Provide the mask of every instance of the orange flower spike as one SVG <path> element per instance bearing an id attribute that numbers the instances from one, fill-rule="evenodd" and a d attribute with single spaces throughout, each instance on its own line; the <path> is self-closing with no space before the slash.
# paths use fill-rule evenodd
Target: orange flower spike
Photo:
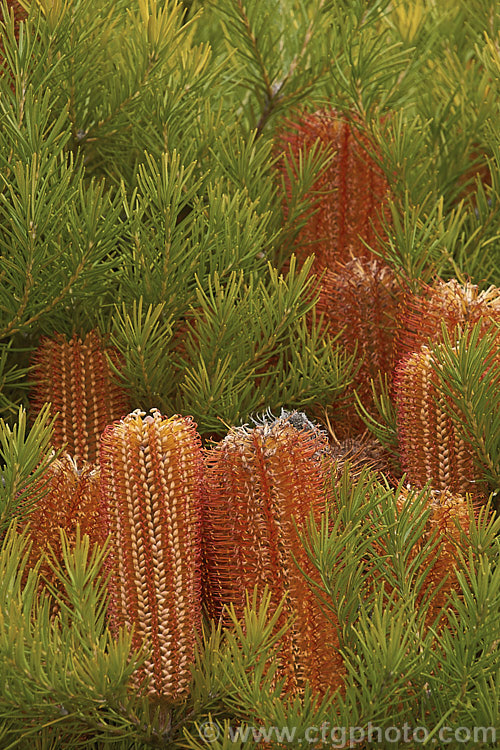
<path id="1" fill-rule="evenodd" d="M 89 536 L 91 543 L 103 544 L 107 536 L 107 531 L 101 511 L 99 471 L 94 465 L 84 464 L 80 468 L 68 454 L 51 462 L 42 481 L 47 483 L 47 493 L 37 501 L 26 522 L 29 526 L 29 536 L 32 543 L 28 565 L 30 567 L 51 547 L 56 559 L 62 563 L 62 553 L 60 537 L 60 528 L 65 531 L 71 545 L 76 540 L 76 528 L 79 523 L 81 533 Z M 42 563 L 42 574 L 51 581 L 55 576 L 48 563 Z"/>
<path id="2" fill-rule="evenodd" d="M 333 335 L 345 328 L 341 339 L 349 353 L 354 353 L 357 343 L 360 354 L 366 357 L 366 377 L 376 377 L 378 372 L 389 373 L 394 365 L 394 348 L 399 304 L 403 296 L 403 291 L 393 271 L 379 260 L 360 258 L 349 262 L 334 271 L 327 271 L 322 280 L 318 310 L 330 324 Z"/>
<path id="3" fill-rule="evenodd" d="M 419 295 L 409 296 L 403 300 L 404 308 L 399 314 L 401 322 L 397 345 L 398 359 L 404 359 L 431 339 L 433 342 L 442 341 L 442 322 L 446 327 L 447 331 L 451 334 L 457 325 L 473 325 L 480 322 L 484 323 L 485 332 L 491 325 L 492 321 L 500 322 L 500 289 L 492 285 L 482 292 L 476 284 L 468 283 L 462 285 L 455 279 L 445 282 L 439 279 L 433 286 L 425 286 Z"/>
<path id="4" fill-rule="evenodd" d="M 464 441 L 458 434 L 439 394 L 438 379 L 431 351 L 424 345 L 401 363 L 397 370 L 395 382 L 397 419 L 402 468 L 407 474 L 409 483 L 421 489 L 429 480 L 434 490 L 448 490 L 454 493 L 478 493 L 478 474 L 474 466 L 472 446 Z"/>
<path id="5" fill-rule="evenodd" d="M 395 364 L 395 347 L 397 332 L 399 305 L 404 296 L 404 291 L 392 270 L 381 261 L 364 258 L 359 258 L 337 266 L 335 271 L 328 269 L 322 279 L 317 311 L 323 314 L 324 323 L 329 323 L 330 335 L 340 334 L 339 340 L 347 353 L 356 355 L 361 365 L 349 390 L 356 390 L 365 408 L 373 408 L 373 394 L 370 380 L 377 382 L 378 376 L 391 373 Z M 337 409 L 334 404 L 329 411 L 342 436 L 363 432 L 364 426 L 353 405 Z"/>
<path id="6" fill-rule="evenodd" d="M 103 499 L 110 530 L 110 612 L 114 627 L 134 628 L 133 646 L 138 649 L 145 640 L 150 654 L 137 678 L 150 677 L 150 694 L 159 698 L 175 699 L 186 694 L 190 681 L 190 666 L 193 662 L 196 633 L 201 626 L 200 575 L 201 553 L 201 493 L 202 465 L 201 440 L 191 419 L 187 417 L 163 418 L 156 409 L 147 417 L 142 411 L 135 411 L 107 428 L 102 436 L 100 454 Z"/>
<path id="7" fill-rule="evenodd" d="M 55 423 L 53 439 L 55 447 L 60 448 L 66 444 L 66 450 L 78 460 L 95 462 L 98 456 L 100 436 L 106 426 L 129 411 L 130 405 L 128 395 L 114 380 L 106 355 L 106 351 L 115 365 L 119 366 L 119 356 L 117 350 L 106 348 L 99 332 L 91 331 L 83 341 L 74 334 L 69 343 L 63 335 L 42 339 L 35 355 L 34 372 L 35 387 L 31 395 L 31 403 L 33 418 L 46 402 L 51 402 L 51 415 L 59 414 Z"/>
<path id="8" fill-rule="evenodd" d="M 433 594 L 426 617 L 426 626 L 431 626 L 448 602 L 453 591 L 460 593 L 460 587 L 456 573 L 458 562 L 458 549 L 471 531 L 471 508 L 465 496 L 444 491 L 431 491 L 427 505 L 432 511 L 425 527 L 422 542 L 438 542 L 431 552 L 432 558 L 421 563 L 424 568 L 430 565 L 430 569 L 425 581 L 425 589 L 419 594 L 419 602 L 428 592 Z M 398 510 L 401 511 L 409 496 L 402 492 L 398 501 Z M 446 620 L 441 620 L 438 626 L 443 627 Z M 472 514 L 476 515 L 476 508 L 472 505 Z"/>
<path id="9" fill-rule="evenodd" d="M 313 689 L 323 692 L 328 687 L 341 686 L 343 670 L 342 661 L 336 649 L 338 643 L 336 630 L 326 618 L 297 563 L 314 580 L 318 574 L 307 555 L 300 539 L 311 510 L 317 523 L 325 505 L 325 462 L 320 459 L 329 447 L 326 437 L 302 416 L 293 414 L 258 425 L 253 429 L 233 428 L 224 440 L 208 452 L 206 457 L 204 528 L 207 575 L 211 592 L 209 607 L 213 616 L 224 619 L 224 606 L 233 603 L 238 618 L 243 616 L 245 593 L 268 585 L 274 607 L 287 595 L 286 603 L 277 627 L 281 627 L 289 617 L 294 618 L 293 625 L 283 638 L 279 675 L 287 677 L 287 688 L 294 693 L 304 688 L 304 679 L 310 679 Z"/>
<path id="10" fill-rule="evenodd" d="M 315 183 L 314 190 L 318 195 L 311 214 L 297 239 L 299 260 L 303 260 L 313 252 L 316 257 L 314 270 L 319 271 L 325 268 L 333 268 L 337 262 L 344 263 L 355 257 L 374 257 L 362 241 L 372 245 L 377 242 L 376 233 L 382 236 L 384 232 L 379 213 L 387 212 L 388 182 L 369 152 L 372 147 L 362 129 L 355 119 L 348 120 L 334 109 L 325 109 L 312 113 L 304 114 L 298 122 L 288 122 L 284 131 L 278 137 L 279 147 L 287 154 L 290 148 L 296 160 L 304 147 L 311 148 L 318 140 L 325 149 L 325 157 L 333 156 L 332 161 Z M 286 170 L 282 166 L 287 194 L 291 195 L 291 184 Z M 285 215 L 287 210 L 285 197 Z"/>

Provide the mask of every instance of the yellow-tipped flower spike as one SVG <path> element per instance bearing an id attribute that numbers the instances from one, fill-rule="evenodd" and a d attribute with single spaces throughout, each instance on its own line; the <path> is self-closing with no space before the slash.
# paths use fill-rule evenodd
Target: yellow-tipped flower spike
<path id="1" fill-rule="evenodd" d="M 277 625 L 279 629 L 291 617 L 294 623 L 283 637 L 278 675 L 286 679 L 286 688 L 293 693 L 300 693 L 308 679 L 314 691 L 323 692 L 329 687 L 334 689 L 342 685 L 343 663 L 339 653 L 336 628 L 325 616 L 300 567 L 313 580 L 318 580 L 318 573 L 309 559 L 300 538 L 311 512 L 318 523 L 325 506 L 326 437 L 301 415 L 294 413 L 257 425 L 254 429 L 233 428 L 224 440 L 208 452 L 206 457 L 204 527 L 205 558 L 210 595 L 208 606 L 213 616 L 229 623 L 224 614 L 224 606 L 233 604 L 238 618 L 243 616 L 246 592 L 252 593 L 256 584 L 261 594 L 267 585 L 271 594 L 271 603 L 276 607 L 286 594 L 285 605 Z"/>
<path id="2" fill-rule="evenodd" d="M 133 644 L 136 649 L 144 642 L 150 654 L 136 679 L 150 678 L 149 694 L 159 699 L 172 699 L 184 697 L 189 686 L 196 636 L 201 624 L 200 579 L 201 547 L 201 483 L 203 467 L 200 438 L 190 417 L 163 418 L 156 409 L 148 417 L 142 411 L 135 411 L 107 428 L 102 436 L 100 454 L 102 496 L 110 532 L 110 613 L 113 626 L 134 629 Z"/>
<path id="3" fill-rule="evenodd" d="M 128 395 L 114 380 L 107 356 L 111 358 L 115 365 L 119 367 L 119 354 L 114 348 L 106 346 L 98 331 L 90 331 L 82 341 L 76 334 L 68 342 L 64 335 L 59 334 L 52 338 L 44 337 L 41 341 L 34 358 L 34 376 L 35 386 L 30 397 L 31 408 L 33 419 L 46 402 L 51 402 L 51 415 L 58 415 L 54 426 L 53 443 L 56 448 L 66 446 L 66 450 L 78 460 L 93 462 L 97 460 L 101 434 L 107 425 L 126 414 L 130 408 Z"/>

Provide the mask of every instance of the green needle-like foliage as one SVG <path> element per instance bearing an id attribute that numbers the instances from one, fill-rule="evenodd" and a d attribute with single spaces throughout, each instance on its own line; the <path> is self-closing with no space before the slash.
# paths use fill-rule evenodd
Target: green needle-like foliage
<path id="1" fill-rule="evenodd" d="M 246 281 L 243 273 L 231 272 L 226 282 L 215 270 L 206 287 L 197 278 L 196 299 L 187 318 L 187 325 L 180 340 L 172 336 L 172 319 L 165 316 L 164 303 L 144 313 L 141 300 L 131 315 L 125 311 L 115 316 L 116 325 L 112 340 L 125 357 L 125 364 L 119 375 L 135 396 L 140 396 L 143 408 L 156 402 L 165 411 L 185 411 L 193 416 L 201 433 L 224 434 L 223 425 L 235 425 L 248 419 L 251 414 L 270 408 L 275 411 L 282 407 L 302 408 L 314 402 L 325 403 L 340 396 L 352 378 L 353 360 L 336 347 L 333 340 L 315 324 L 309 327 L 306 317 L 313 307 L 315 298 L 311 296 L 312 278 L 308 276 L 311 260 L 298 272 L 293 258 L 288 274 L 284 277 L 269 265 L 267 281 L 254 275 Z"/>
<path id="2" fill-rule="evenodd" d="M 207 293 L 198 287 L 197 301 L 186 337 L 185 376 L 179 385 L 181 401 L 198 422 L 202 431 L 220 432 L 221 420 L 230 425 L 246 420 L 250 414 L 268 408 L 275 410 L 287 405 L 299 409 L 315 401 L 326 403 L 327 399 L 340 396 L 352 377 L 353 358 L 342 354 L 327 335 L 320 332 L 316 324 L 309 328 L 305 317 L 314 305 L 310 292 L 311 280 L 308 276 L 310 260 L 297 272 L 293 256 L 288 274 L 284 277 L 270 266 L 268 281 L 245 281 L 243 275 L 233 273 L 226 284 L 222 284 L 219 275 L 215 273 Z"/>
<path id="3" fill-rule="evenodd" d="M 379 375 L 377 383 L 372 380 L 370 384 L 373 396 L 373 404 L 377 413 L 376 417 L 368 411 L 361 401 L 357 393 L 355 393 L 356 403 L 356 409 L 360 417 L 368 429 L 386 449 L 391 455 L 391 459 L 397 466 L 399 462 L 398 449 L 398 441 L 397 424 L 395 407 L 391 398 L 389 382 L 387 376 L 383 378 Z"/>
<path id="4" fill-rule="evenodd" d="M 144 652 L 134 652 L 131 647 L 132 634 L 123 630 L 112 636 L 106 624 L 106 580 L 103 574 L 106 550 L 96 546 L 91 550 L 88 537 L 77 534 L 74 547 L 70 547 L 65 534 L 61 531 L 62 559 L 59 563 L 48 557 L 59 585 L 50 587 L 61 609 L 55 619 L 50 617 L 50 598 L 37 598 L 39 572 L 37 567 L 27 571 L 26 533 L 19 534 L 12 523 L 5 536 L 0 553 L 0 726 L 3 730 L 2 747 L 12 749 L 43 741 L 56 748 L 85 747 L 97 750 L 105 746 L 129 748 L 181 747 L 184 728 L 193 727 L 210 709 L 220 711 L 220 700 L 201 689 L 203 677 L 193 687 L 191 700 L 166 710 L 152 706 L 141 692 L 130 688 L 130 679 L 135 669 L 142 663 Z M 207 644 L 201 674 L 219 663 L 220 641 L 213 638 Z M 216 680 L 211 672 L 208 679 Z"/>
<path id="5" fill-rule="evenodd" d="M 65 571 L 60 573 L 65 596 L 60 595 L 61 612 L 54 622 L 50 618 L 49 599 L 37 599 L 37 569 L 29 570 L 26 583 L 22 563 L 27 534 L 19 535 L 11 524 L 0 553 L 0 564 L 2 587 L 0 601 L 0 714 L 12 744 L 4 744 L 5 748 L 19 746 L 19 741 L 27 744 L 38 735 L 41 727 L 50 727 L 49 736 L 62 743 L 70 738 L 82 738 L 86 730 L 94 732 L 96 737 L 115 732 L 125 734 L 133 731 L 133 724 L 123 711 L 129 702 L 126 689 L 127 681 L 137 662 L 136 654 L 130 653 L 130 634 L 123 633 L 114 641 L 105 627 L 103 604 L 103 583 L 97 583 L 104 554 L 96 548 L 90 552 L 88 538 L 78 539 L 74 550 L 70 550 L 63 540 Z M 125 727 L 119 726 L 120 719 Z"/>
<path id="6" fill-rule="evenodd" d="M 0 183 L 0 219 L 1 223 L 0 248 L 2 255 L 0 298 L 0 337 L 4 338 L 37 325 L 54 326 L 56 320 L 70 330 L 74 324 L 73 316 L 81 316 L 88 301 L 103 296 L 110 264 L 109 255 L 114 243 L 113 233 L 119 207 L 104 190 L 104 185 L 92 182 L 83 190 L 83 171 L 65 151 L 68 137 L 62 116 L 51 123 L 51 90 L 46 89 L 40 101 L 29 88 L 24 105 L 29 113 L 29 121 L 16 122 L 9 111 L 4 113 L 0 139 L 0 162 L 3 168 Z"/>
<path id="7" fill-rule="evenodd" d="M 184 314 L 195 297 L 196 275 L 203 280 L 216 269 L 223 275 L 235 267 L 250 269 L 259 266 L 259 259 L 268 249 L 272 239 L 268 234 L 270 211 L 258 211 L 258 202 L 250 199 L 247 189 L 233 190 L 222 179 L 216 185 L 208 184 L 195 173 L 195 161 L 184 168 L 175 150 L 169 154 L 164 152 L 158 161 L 149 155 L 145 154 L 145 163 L 139 166 L 136 186 L 130 199 L 124 198 L 124 209 L 127 219 L 122 235 L 120 258 L 122 286 L 121 297 L 127 302 L 142 295 L 146 304 L 164 302 L 167 306 L 166 311 L 177 317 Z"/>
<path id="8" fill-rule="evenodd" d="M 0 348 L 0 413 L 8 414 L 17 412 L 17 407 L 22 397 L 22 391 L 28 387 L 26 382 L 22 382 L 28 374 L 29 368 L 22 368 L 16 363 L 10 361 L 8 356 L 14 351 L 12 339 L 4 347 Z"/>
<path id="9" fill-rule="evenodd" d="M 220 2 L 209 2 L 208 6 L 221 21 L 224 42 L 236 51 L 231 60 L 231 80 L 236 86 L 236 93 L 241 102 L 237 114 L 249 129 L 261 132 L 271 120 L 307 95 L 312 93 L 327 73 L 331 46 L 335 39 L 335 31 L 330 15 L 335 12 L 335 3 L 330 0 L 315 0 L 308 2 L 301 0 L 266 0 L 257 4 L 244 3 L 240 0 L 224 0 Z M 286 33 L 289 24 L 293 24 L 297 32 L 292 35 Z"/>
<path id="10" fill-rule="evenodd" d="M 144 313 L 142 296 L 137 303 L 134 301 L 130 312 L 124 303 L 121 311 L 117 310 L 114 319 L 114 328 L 111 338 L 113 343 L 123 355 L 123 363 L 119 371 L 108 356 L 108 363 L 121 383 L 132 392 L 140 404 L 157 404 L 162 399 L 167 400 L 175 384 L 172 379 L 174 374 L 172 365 L 167 359 L 169 351 L 172 347 L 171 341 L 173 333 L 171 318 L 165 318 L 163 311 L 165 306 L 163 302 L 155 306 L 150 305 Z"/>
<path id="11" fill-rule="evenodd" d="M 12 427 L 0 418 L 0 507 L 0 535 L 4 532 L 13 518 L 22 518 L 28 515 L 33 506 L 44 491 L 43 477 L 47 468 L 56 456 L 50 444 L 53 422 L 49 421 L 49 403 L 39 413 L 29 431 L 28 429 L 26 413 L 23 408 L 19 408 L 17 424 Z"/>

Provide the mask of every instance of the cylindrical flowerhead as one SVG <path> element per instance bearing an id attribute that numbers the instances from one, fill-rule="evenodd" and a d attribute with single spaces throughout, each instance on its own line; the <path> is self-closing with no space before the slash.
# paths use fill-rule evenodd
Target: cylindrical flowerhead
<path id="1" fill-rule="evenodd" d="M 228 621 L 224 616 L 224 606 L 233 604 L 238 618 L 243 616 L 246 592 L 252 593 L 256 585 L 261 593 L 266 585 L 270 591 L 272 604 L 276 607 L 286 594 L 285 606 L 276 627 L 281 627 L 289 617 L 293 618 L 291 629 L 283 636 L 279 676 L 286 678 L 287 690 L 300 693 L 307 678 L 315 691 L 323 692 L 327 687 L 335 688 L 342 684 L 343 665 L 338 650 L 337 630 L 323 613 L 314 594 L 299 567 L 315 581 L 319 576 L 306 553 L 300 537 L 306 528 L 308 516 L 312 513 L 317 524 L 325 505 L 325 453 L 328 447 L 327 438 L 302 415 L 292 412 L 272 421 L 265 421 L 251 429 L 234 427 L 222 442 L 206 453 L 204 537 L 208 584 L 211 590 L 209 605 L 212 616 Z"/>
<path id="2" fill-rule="evenodd" d="M 60 529 L 64 530 L 70 544 L 74 544 L 78 524 L 82 535 L 87 533 L 91 543 L 103 544 L 107 537 L 107 529 L 103 520 L 101 509 L 99 470 L 95 466 L 83 463 L 79 467 L 71 456 L 65 455 L 50 464 L 42 480 L 47 493 L 39 499 L 27 519 L 31 548 L 28 567 L 32 567 L 50 547 L 57 561 L 62 562 L 62 555 Z M 47 563 L 42 563 L 41 572 L 51 583 L 56 584 L 53 571 Z"/>
<path id="3" fill-rule="evenodd" d="M 115 380 L 107 356 L 119 368 L 119 353 L 113 348 L 107 347 L 98 331 L 92 331 L 82 340 L 75 334 L 69 342 L 62 333 L 53 338 L 43 337 L 35 354 L 33 376 L 35 384 L 30 400 L 33 419 L 46 402 L 51 402 L 51 415 L 58 413 L 54 428 L 53 443 L 56 448 L 65 448 L 76 460 L 93 462 L 97 460 L 101 435 L 106 426 L 127 413 L 130 409 L 129 398 L 126 392 Z"/>
<path id="4" fill-rule="evenodd" d="M 439 379 L 437 372 L 438 365 L 428 347 L 424 345 L 398 366 L 395 380 L 397 423 L 402 466 L 411 485 L 421 488 L 428 482 L 433 489 L 455 493 L 481 494 L 483 488 L 473 460 L 474 452 L 472 446 L 461 438 L 445 406 L 446 402 L 438 387 Z"/>
<path id="5" fill-rule="evenodd" d="M 398 319 L 398 311 L 404 292 L 393 271 L 379 260 L 357 258 L 333 270 L 327 270 L 321 281 L 321 289 L 317 311 L 324 314 L 324 322 L 328 323 L 331 335 L 340 334 L 339 341 L 350 355 L 355 353 L 361 364 L 349 389 L 356 390 L 364 406 L 368 409 L 373 402 L 371 380 L 377 383 L 378 376 L 391 373 L 395 364 L 395 348 Z M 340 437 L 362 432 L 364 427 L 353 406 L 336 411 L 334 405 L 331 412 L 332 421 L 338 425 Z"/>
<path id="6" fill-rule="evenodd" d="M 424 510 L 431 509 L 421 542 L 414 551 L 415 556 L 425 543 L 436 543 L 430 554 L 422 563 L 422 569 L 429 567 L 424 586 L 418 597 L 418 602 L 432 595 L 426 617 L 426 624 L 431 627 L 449 602 L 449 598 L 453 591 L 460 593 L 460 586 L 457 579 L 458 549 L 466 544 L 476 512 L 464 495 L 455 495 L 449 492 L 431 491 Z M 407 502 L 412 502 L 413 493 L 403 490 L 397 499 L 399 513 Z M 446 621 L 440 620 L 440 626 L 444 625 Z"/>
<path id="7" fill-rule="evenodd" d="M 404 301 L 404 308 L 400 314 L 401 323 L 397 346 L 398 360 L 404 359 L 420 349 L 421 345 L 428 344 L 430 338 L 434 342 L 442 341 L 442 323 L 450 335 L 458 325 L 471 327 L 477 323 L 483 323 L 485 332 L 494 321 L 500 324 L 500 289 L 492 285 L 482 292 L 476 284 L 468 283 L 461 285 L 455 278 L 447 282 L 439 280 L 432 286 L 423 287 L 421 294 L 407 297 Z"/>
<path id="8" fill-rule="evenodd" d="M 289 122 L 278 138 L 279 149 L 287 155 L 290 151 L 297 162 L 300 153 L 313 147 L 318 141 L 325 150 L 325 158 L 332 157 L 330 164 L 313 185 L 313 191 L 316 196 L 309 216 L 296 241 L 297 247 L 295 251 L 300 261 L 314 252 L 316 258 L 314 270 L 322 270 L 358 257 L 374 257 L 362 240 L 373 246 L 378 245 L 377 234 L 385 235 L 380 215 L 387 214 L 388 183 L 382 171 L 370 153 L 374 148 L 354 117 L 347 119 L 334 109 L 323 109 L 313 113 L 305 114 L 296 122 Z M 292 194 L 292 184 L 282 161 L 280 165 L 284 177 L 286 192 L 284 210 L 288 216 L 287 200 Z"/>
<path id="9" fill-rule="evenodd" d="M 110 612 L 113 627 L 134 628 L 133 645 L 136 649 L 145 642 L 149 655 L 136 680 L 150 679 L 148 692 L 159 699 L 173 699 L 185 696 L 190 682 L 190 666 L 193 662 L 196 634 L 200 627 L 201 501 L 202 462 L 201 441 L 192 418 L 176 416 L 164 419 L 156 409 L 148 417 L 142 411 L 135 411 L 107 428 L 102 436 L 100 454 L 102 497 L 110 533 Z"/>

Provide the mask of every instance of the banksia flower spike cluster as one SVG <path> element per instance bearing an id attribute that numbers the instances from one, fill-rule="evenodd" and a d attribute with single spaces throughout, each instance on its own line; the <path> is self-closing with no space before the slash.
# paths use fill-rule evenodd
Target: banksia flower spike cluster
<path id="1" fill-rule="evenodd" d="M 424 345 L 401 363 L 397 370 L 395 382 L 397 419 L 402 468 L 407 474 L 408 480 L 413 486 L 421 488 L 429 481 L 434 490 L 448 490 L 453 493 L 481 493 L 478 473 L 474 465 L 474 449 L 460 437 L 446 408 L 438 387 L 439 377 L 436 371 L 438 364 L 429 348 Z"/>
<path id="2" fill-rule="evenodd" d="M 90 331 L 82 341 L 76 334 L 68 341 L 62 333 L 52 338 L 45 337 L 41 341 L 34 358 L 34 388 L 30 399 L 33 418 L 46 402 L 51 402 L 51 415 L 58 413 L 54 428 L 53 443 L 56 448 L 64 448 L 79 461 L 95 462 L 98 456 L 100 437 L 106 426 L 128 412 L 130 408 L 128 397 L 124 389 L 115 383 L 107 356 L 118 366 L 120 357 L 112 347 L 106 347 L 98 331 Z"/>
<path id="3" fill-rule="evenodd" d="M 416 351 L 430 339 L 434 342 L 442 340 L 442 326 L 443 322 L 450 335 L 458 325 L 473 327 L 475 323 L 483 322 L 485 331 L 490 327 L 493 321 L 500 323 L 500 289 L 492 285 L 482 292 L 476 284 L 468 283 L 462 285 L 455 279 L 445 282 L 439 279 L 433 286 L 425 286 L 420 295 L 414 295 L 405 299 L 405 308 L 401 317 L 401 324 L 397 347 L 399 360 L 404 359 Z"/>
<path id="4" fill-rule="evenodd" d="M 280 149 L 286 153 L 290 151 L 297 160 L 303 148 L 311 148 L 318 140 L 325 149 L 325 159 L 334 155 L 329 165 L 315 183 L 313 190 L 319 194 L 313 211 L 297 237 L 297 253 L 300 261 L 311 254 L 315 254 L 315 270 L 319 271 L 359 257 L 373 257 L 363 242 L 373 245 L 377 242 L 377 234 L 384 235 L 380 214 L 384 212 L 388 191 L 387 180 L 369 152 L 372 147 L 355 120 L 348 121 L 345 116 L 333 109 L 325 109 L 303 115 L 298 121 L 288 124 L 289 128 L 279 135 Z"/>
<path id="5" fill-rule="evenodd" d="M 237 616 L 242 616 L 245 603 L 245 592 L 252 592 L 257 584 L 261 593 L 265 586 L 269 587 L 273 603 L 276 607 L 286 593 L 286 603 L 276 627 L 281 627 L 290 616 L 294 623 L 283 637 L 279 675 L 286 678 L 287 690 L 300 693 L 306 679 L 310 680 L 313 689 L 322 692 L 328 687 L 337 687 L 342 684 L 343 663 L 336 649 L 338 645 L 336 630 L 323 613 L 299 566 L 314 580 L 316 573 L 300 539 L 310 513 L 318 520 L 325 504 L 325 484 L 324 459 L 328 444 L 325 437 L 302 416 L 296 412 L 272 421 L 266 421 L 252 428 L 233 428 L 222 442 L 208 452 L 206 461 L 204 527 L 207 574 L 211 595 L 209 606 L 214 617 L 224 617 L 224 607 L 233 603 Z"/>
<path id="6" fill-rule="evenodd" d="M 102 437 L 100 453 L 102 492 L 105 513 L 110 533 L 110 613 L 114 627 L 134 628 L 133 646 L 139 648 L 145 640 L 150 654 L 136 679 L 150 678 L 150 695 L 162 699 L 174 699 L 184 696 L 189 686 L 196 634 L 200 627 L 201 484 L 202 470 L 201 440 L 191 419 L 186 417 L 163 418 L 157 410 L 152 410 L 151 415 L 135 411 L 107 428 Z"/>
<path id="7" fill-rule="evenodd" d="M 70 544 L 75 542 L 78 524 L 82 535 L 87 533 L 91 543 L 103 544 L 108 533 L 102 521 L 100 493 L 100 478 L 99 471 L 95 466 L 85 463 L 78 465 L 70 455 L 65 455 L 51 463 L 44 478 L 46 485 L 46 494 L 38 500 L 29 517 L 29 534 L 31 545 L 28 567 L 34 566 L 44 552 L 48 553 L 49 547 L 57 560 L 62 561 L 60 529 L 64 530 Z M 54 574 L 48 563 L 42 563 L 41 570 L 45 578 L 54 583 Z"/>

